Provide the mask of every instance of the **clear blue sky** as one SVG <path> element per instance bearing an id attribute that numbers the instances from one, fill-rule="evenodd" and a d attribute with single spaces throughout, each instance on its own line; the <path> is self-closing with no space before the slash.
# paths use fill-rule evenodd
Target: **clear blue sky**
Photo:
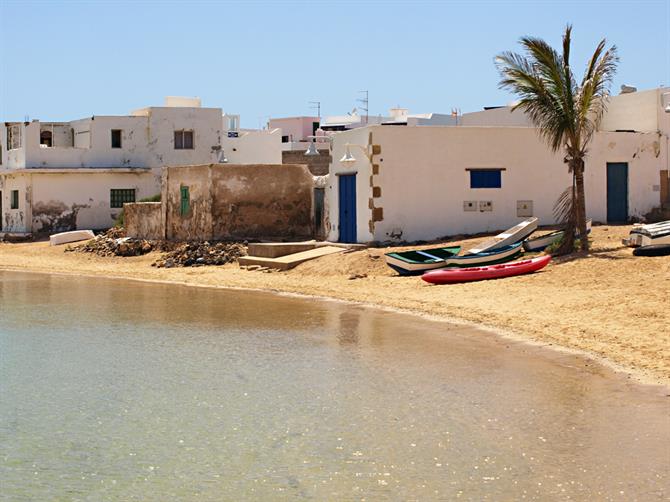
<path id="1" fill-rule="evenodd" d="M 129 1 L 32 1 L 0 0 L 0 120 L 22 120 L 25 116 L 47 120 L 69 120 L 97 114 L 123 115 L 136 108 L 162 104 L 165 95 L 200 96 L 204 104 L 242 115 L 242 126 L 257 127 L 261 118 L 311 114 L 307 101 L 320 100 L 323 115 L 347 113 L 356 105 L 357 90 L 369 89 L 371 114 L 385 113 L 389 107 L 399 105 L 417 113 L 448 112 L 455 106 L 466 112 L 511 101 L 511 97 L 497 88 L 498 76 L 492 61 L 496 53 L 516 47 L 520 35 L 537 35 L 558 46 L 565 23 L 573 23 L 573 65 L 580 71 L 601 37 L 619 47 L 621 62 L 613 89 L 624 83 L 643 89 L 670 85 L 670 0 L 608 1 L 368 1 L 288 2 L 272 1 Z"/>

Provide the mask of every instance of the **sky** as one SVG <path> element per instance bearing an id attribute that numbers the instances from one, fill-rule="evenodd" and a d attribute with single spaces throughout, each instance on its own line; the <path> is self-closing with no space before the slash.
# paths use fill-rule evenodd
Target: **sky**
<path id="1" fill-rule="evenodd" d="M 165 96 L 200 96 L 203 106 L 220 107 L 227 112 L 241 114 L 242 127 L 259 127 L 271 117 L 315 115 L 308 102 L 320 100 L 322 116 L 348 113 L 368 90 L 370 115 L 386 114 L 390 107 L 401 106 L 415 113 L 470 111 L 511 102 L 514 97 L 498 88 L 499 76 L 493 62 L 496 53 L 517 49 L 520 36 L 538 36 L 558 48 L 565 25 L 573 24 L 572 65 L 579 76 L 600 38 L 618 47 L 621 62 L 611 90 L 617 94 L 621 83 L 644 89 L 670 85 L 670 0 L 606 1 L 345 1 L 114 1 L 32 1 L 0 0 L 0 121 L 32 119 L 64 121 L 95 115 L 124 115 L 137 108 L 162 105 Z"/>

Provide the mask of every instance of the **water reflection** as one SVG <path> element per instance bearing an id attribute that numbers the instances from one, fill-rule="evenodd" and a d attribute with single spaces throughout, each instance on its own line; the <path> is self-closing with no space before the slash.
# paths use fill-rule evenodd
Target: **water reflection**
<path id="1" fill-rule="evenodd" d="M 623 385 L 620 381 L 566 366 L 575 358 L 543 357 L 540 352 L 503 342 L 468 329 L 342 304 L 251 293 L 96 280 L 0 273 L 0 486 L 9 499 L 203 500 L 366 499 L 564 500 L 569 499 L 662 500 L 668 496 L 669 432 L 667 400 L 648 390 Z"/>

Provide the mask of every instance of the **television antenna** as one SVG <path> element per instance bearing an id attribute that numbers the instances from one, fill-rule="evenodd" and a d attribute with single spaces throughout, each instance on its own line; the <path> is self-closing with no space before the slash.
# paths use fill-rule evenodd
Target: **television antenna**
<path id="1" fill-rule="evenodd" d="M 320 112 L 320 108 L 321 102 L 319 101 L 309 101 L 309 108 L 312 109 L 316 109 L 317 111 L 317 115 L 319 119 L 319 123 L 320 121 L 321 116 Z"/>
<path id="2" fill-rule="evenodd" d="M 364 111 L 365 111 L 365 120 L 366 126 L 369 122 L 369 93 L 368 89 L 363 91 L 359 91 L 359 94 L 363 94 L 366 96 L 363 98 L 359 98 L 355 101 L 361 103 L 360 109 Z"/>

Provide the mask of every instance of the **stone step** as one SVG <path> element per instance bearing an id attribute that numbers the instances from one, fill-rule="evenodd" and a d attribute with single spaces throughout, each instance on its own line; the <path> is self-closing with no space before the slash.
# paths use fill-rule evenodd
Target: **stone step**
<path id="1" fill-rule="evenodd" d="M 298 242 L 259 243 L 250 243 L 248 246 L 248 255 L 256 257 L 271 258 L 275 258 L 316 248 L 317 242 L 313 240 L 312 241 Z"/>
<path id="2" fill-rule="evenodd" d="M 238 261 L 240 266 L 246 266 L 255 265 L 282 270 L 287 270 L 292 268 L 303 262 L 307 261 L 331 254 L 344 252 L 347 248 L 332 246 L 324 246 L 283 256 L 274 258 L 251 256 L 240 257 Z"/>

